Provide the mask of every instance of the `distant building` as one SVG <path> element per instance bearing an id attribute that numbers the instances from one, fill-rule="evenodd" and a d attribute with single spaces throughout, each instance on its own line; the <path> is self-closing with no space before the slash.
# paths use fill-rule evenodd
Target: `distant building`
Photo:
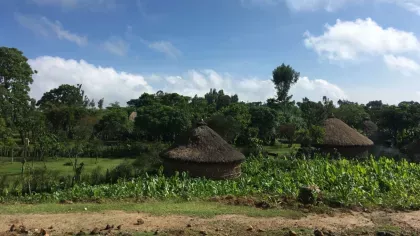
<path id="1" fill-rule="evenodd" d="M 327 118 L 324 123 L 325 133 L 324 139 L 322 144 L 314 145 L 322 150 L 321 151 L 329 153 L 333 153 L 337 151 L 344 157 L 358 157 L 367 156 L 370 148 L 375 144 L 368 138 L 349 126 L 345 123 L 339 119 L 333 117 Z"/>
<path id="2" fill-rule="evenodd" d="M 241 173 L 240 165 L 245 159 L 244 155 L 235 149 L 220 136 L 203 122 L 199 122 L 195 128 L 185 135 L 179 138 L 179 140 L 170 148 L 161 153 L 160 155 L 163 160 L 165 173 L 172 176 L 176 171 L 181 172 L 189 172 L 189 175 L 193 177 L 204 177 L 212 179 L 229 179 L 238 177 Z"/>
<path id="3" fill-rule="evenodd" d="M 137 111 L 136 113 L 135 111 L 131 113 L 129 117 L 129 120 L 134 122 L 136 117 L 137 117 Z"/>

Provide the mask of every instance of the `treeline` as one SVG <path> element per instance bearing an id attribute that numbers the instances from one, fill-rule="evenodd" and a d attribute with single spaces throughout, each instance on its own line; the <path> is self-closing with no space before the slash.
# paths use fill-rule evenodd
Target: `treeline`
<path id="1" fill-rule="evenodd" d="M 420 133 L 420 104 L 416 102 L 402 102 L 397 105 L 384 104 L 380 101 L 373 101 L 363 104 L 341 100 L 335 104 L 325 96 L 318 103 L 305 98 L 301 101 L 295 102 L 289 94 L 290 89 L 298 80 L 300 75 L 290 66 L 282 64 L 273 71 L 273 84 L 277 91 L 277 96 L 264 102 L 243 103 L 238 96 L 225 94 L 223 90 L 211 89 L 203 96 L 190 97 L 175 93 L 167 93 L 160 91 L 154 94 L 145 93 L 121 106 L 117 101 L 106 106 L 107 98 L 102 98 L 96 101 L 86 95 L 81 84 L 74 85 L 64 84 L 47 92 L 37 101 L 29 97 L 30 85 L 33 81 L 32 77 L 36 72 L 28 64 L 22 52 L 14 48 L 0 47 L 0 156 L 28 156 L 41 160 L 47 157 L 76 157 L 80 156 L 103 157 L 135 156 L 139 153 L 149 151 L 153 143 L 170 143 L 199 120 L 203 120 L 230 143 L 239 146 L 250 146 L 256 143 L 268 145 L 273 144 L 278 140 L 285 143 L 299 142 L 307 146 L 321 141 L 323 136 L 322 122 L 328 117 L 333 115 L 371 138 L 375 143 L 391 145 L 400 148 L 417 139 Z"/>

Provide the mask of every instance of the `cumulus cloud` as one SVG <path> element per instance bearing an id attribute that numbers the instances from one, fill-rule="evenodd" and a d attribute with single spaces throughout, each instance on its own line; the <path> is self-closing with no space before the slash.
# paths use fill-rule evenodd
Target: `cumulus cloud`
<path id="1" fill-rule="evenodd" d="M 152 42 L 148 44 L 149 48 L 150 48 L 156 51 L 163 53 L 167 56 L 171 58 L 176 58 L 180 56 L 181 55 L 181 51 L 174 46 L 171 42 L 167 41 L 155 41 L 157 42 Z"/>
<path id="2" fill-rule="evenodd" d="M 340 87 L 325 80 L 319 79 L 311 80 L 307 77 L 301 77 L 296 84 L 292 87 L 291 92 L 294 96 L 295 99 L 299 98 L 298 101 L 302 98 L 307 97 L 312 100 L 320 100 L 324 95 L 331 99 L 336 101 L 340 99 L 347 99 L 348 97 L 346 93 Z"/>
<path id="3" fill-rule="evenodd" d="M 411 75 L 420 71 L 420 65 L 416 62 L 408 58 L 401 56 L 388 55 L 384 55 L 383 59 L 384 59 L 385 64 L 390 68 L 394 70 L 400 71 L 403 74 L 407 76 Z"/>
<path id="4" fill-rule="evenodd" d="M 315 36 L 308 32 L 305 33 L 304 43 L 307 48 L 312 49 L 320 55 L 331 60 L 354 60 L 366 55 L 378 55 L 416 52 L 420 52 L 420 43 L 416 36 L 411 32 L 402 31 L 394 28 L 383 28 L 370 18 L 364 19 L 358 19 L 355 21 L 345 21 L 337 20 L 334 26 L 326 24 L 324 34 Z"/>
<path id="5" fill-rule="evenodd" d="M 95 11 L 100 10 L 107 10 L 114 9 L 116 6 L 116 1 L 114 0 L 31 0 L 36 4 L 42 6 L 57 6 L 63 8 L 61 9 L 70 10 L 81 8 L 83 8 L 93 10 Z"/>
<path id="6" fill-rule="evenodd" d="M 78 61 L 74 60 L 68 60 L 57 57 L 44 56 L 29 60 L 29 65 L 38 72 L 34 77 L 34 82 L 31 87 L 31 95 L 38 100 L 46 92 L 63 84 L 82 84 L 86 94 L 91 98 L 97 100 L 104 97 L 107 103 L 118 101 L 123 104 L 129 100 L 136 97 L 145 92 L 155 92 L 143 76 L 119 71 L 109 67 L 95 66 L 83 60 Z"/>
<path id="7" fill-rule="evenodd" d="M 129 48 L 129 44 L 124 40 L 122 38 L 116 37 L 111 37 L 111 38 L 104 42 L 102 45 L 103 48 L 110 53 L 120 56 L 125 56 L 127 53 Z"/>
<path id="8" fill-rule="evenodd" d="M 19 13 L 15 13 L 15 20 L 21 25 L 37 34 L 45 36 L 50 36 L 52 35 L 56 37 L 61 40 L 66 40 L 70 42 L 74 43 L 80 46 L 85 46 L 88 42 L 87 36 L 81 36 L 77 34 L 64 29 L 63 25 L 58 21 L 52 21 L 45 17 L 40 17 L 25 15 Z"/>
<path id="9" fill-rule="evenodd" d="M 128 100 L 139 97 L 143 92 L 152 93 L 161 90 L 168 92 L 174 92 L 189 96 L 197 95 L 202 96 L 212 88 L 223 89 L 226 94 L 238 94 L 239 98 L 244 101 L 265 101 L 269 98 L 275 96 L 275 89 L 270 79 L 246 78 L 238 78 L 226 73 L 219 73 L 213 70 L 191 70 L 179 75 L 164 75 L 154 74 L 149 76 L 138 74 L 134 74 L 122 71 L 118 71 L 110 67 L 103 67 L 90 64 L 83 60 L 69 60 L 57 57 L 44 56 L 29 60 L 31 67 L 39 72 L 34 76 L 34 82 L 31 88 L 31 95 L 38 100 L 46 92 L 63 84 L 83 84 L 83 88 L 88 96 L 97 100 L 103 97 L 106 99 L 106 103 L 117 101 L 124 105 Z M 306 77 L 302 77 L 292 89 L 291 92 L 296 100 L 301 100 L 304 96 L 314 100 L 319 100 L 325 95 L 332 99 L 337 100 L 341 98 L 346 98 L 344 91 L 336 85 L 330 83 L 324 80 L 311 80 Z"/>

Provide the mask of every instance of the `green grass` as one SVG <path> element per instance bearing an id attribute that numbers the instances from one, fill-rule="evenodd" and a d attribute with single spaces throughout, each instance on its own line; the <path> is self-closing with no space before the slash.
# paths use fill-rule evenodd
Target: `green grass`
<path id="1" fill-rule="evenodd" d="M 263 146 L 263 147 L 266 151 L 271 153 L 275 153 L 279 155 L 285 155 L 290 153 L 291 152 L 293 148 L 298 148 L 301 146 L 298 144 L 293 144 L 290 148 L 288 144 L 281 144 L 277 143 L 273 146 Z"/>
<path id="2" fill-rule="evenodd" d="M 102 170 L 106 171 L 106 169 L 111 169 L 118 165 L 124 161 L 124 159 L 120 159 L 98 158 L 97 164 L 95 158 L 79 158 L 78 163 L 84 162 L 84 169 L 85 167 L 84 173 L 88 173 L 94 169 L 98 167 L 102 167 Z M 66 163 L 74 160 L 74 158 L 58 158 L 57 160 L 51 159 L 45 162 L 47 169 L 51 171 L 56 171 L 60 172 L 60 175 L 73 175 L 73 167 L 63 165 Z M 0 165 L 0 176 L 5 175 L 12 176 L 21 174 L 21 162 L 2 162 Z M 44 162 L 38 162 L 34 162 L 34 168 L 44 168 Z M 32 162 L 28 161 L 27 165 L 32 165 Z"/>
<path id="3" fill-rule="evenodd" d="M 245 215 L 255 217 L 274 217 L 278 216 L 296 219 L 304 216 L 303 212 L 283 209 L 270 209 L 264 210 L 254 207 L 226 205 L 221 203 L 200 201 L 186 202 L 162 201 L 157 201 L 138 203 L 127 201 L 112 201 L 114 202 L 98 203 L 86 203 L 64 204 L 51 203 L 41 204 L 6 204 L 0 205 L 0 214 L 29 214 L 34 213 L 38 214 L 57 213 L 94 212 L 99 212 L 113 210 L 120 210 L 128 212 L 138 212 L 148 213 L 156 215 L 173 215 L 173 214 L 204 217 L 213 217 L 217 215 L 230 214 L 234 214 Z"/>

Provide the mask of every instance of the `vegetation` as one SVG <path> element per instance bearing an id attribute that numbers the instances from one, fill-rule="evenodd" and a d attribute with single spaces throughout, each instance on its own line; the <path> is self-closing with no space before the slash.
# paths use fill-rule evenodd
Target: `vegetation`
<path id="1" fill-rule="evenodd" d="M 175 93 L 158 92 L 154 94 L 139 94 L 138 98 L 127 101 L 127 106 L 120 106 L 118 102 L 110 103 L 104 98 L 97 100 L 88 97 L 81 84 L 74 85 L 64 84 L 47 92 L 37 101 L 29 96 L 32 75 L 36 73 L 28 64 L 24 53 L 14 48 L 0 47 L 0 174 L 0 199 L 4 202 L 14 201 L 29 202 L 52 202 L 64 200 L 85 201 L 106 199 L 148 198 L 194 200 L 226 195 L 241 196 L 253 196 L 275 204 L 290 199 L 295 200 L 302 186 L 318 186 L 321 192 L 317 199 L 324 204 L 345 206 L 360 205 L 391 206 L 397 208 L 411 209 L 420 207 L 420 165 L 403 160 L 397 160 L 393 157 L 362 160 L 333 159 L 325 156 L 290 155 L 274 146 L 279 144 L 294 149 L 305 148 L 322 142 L 324 133 L 322 125 L 326 118 L 333 115 L 368 136 L 378 145 L 392 146 L 403 151 L 406 145 L 418 139 L 420 134 L 420 102 L 405 101 L 395 105 L 384 104 L 380 101 L 373 101 L 363 104 L 340 100 L 337 104 L 325 97 L 319 103 L 305 98 L 299 102 L 292 100 L 289 90 L 298 80 L 300 74 L 289 65 L 283 64 L 273 71 L 273 85 L 277 91 L 277 96 L 264 102 L 242 102 L 237 95 L 212 88 L 203 96 L 189 97 Z M 218 181 L 189 178 L 185 172 L 172 177 L 165 177 L 162 173 L 158 153 L 173 143 L 178 136 L 202 119 L 231 144 L 245 151 L 249 159 L 243 164 L 243 175 L 235 180 Z M 269 153 L 282 155 L 274 157 L 265 156 L 264 147 Z M 123 158 L 128 160 L 114 160 L 110 158 Z"/>
<path id="2" fill-rule="evenodd" d="M 196 178 L 190 178 L 184 173 L 176 176 L 166 177 L 161 173 L 154 175 L 144 174 L 135 179 L 129 180 L 120 179 L 119 183 L 93 186 L 84 184 L 76 185 L 71 188 L 54 190 L 49 193 L 36 193 L 29 195 L 20 194 L 19 189 L 7 188 L 3 188 L 3 201 L 44 202 L 53 202 L 66 200 L 79 201 L 91 201 L 99 199 L 125 199 L 129 198 L 178 199 L 186 200 L 201 199 L 208 199 L 215 196 L 254 196 L 269 202 L 278 203 L 283 201 L 296 199 L 301 186 L 318 186 L 321 192 L 317 199 L 327 205 L 336 206 L 350 206 L 354 205 L 391 207 L 405 209 L 416 209 L 420 207 L 420 183 L 417 179 L 420 175 L 420 166 L 416 164 L 384 158 L 378 160 L 370 159 L 362 161 L 341 159 L 342 160 L 331 160 L 319 157 L 308 160 L 300 160 L 293 158 L 260 157 L 250 158 L 243 166 L 243 173 L 241 177 L 235 180 L 218 181 Z"/>

